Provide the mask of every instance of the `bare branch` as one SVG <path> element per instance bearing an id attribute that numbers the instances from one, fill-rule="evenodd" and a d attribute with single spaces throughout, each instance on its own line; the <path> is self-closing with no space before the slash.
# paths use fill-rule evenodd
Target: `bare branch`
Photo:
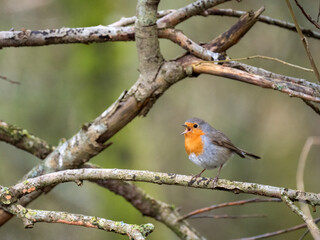
<path id="1" fill-rule="evenodd" d="M 302 42 L 306 52 L 311 65 L 318 80 L 320 83 L 320 75 L 316 65 L 311 54 L 308 44 L 308 41 L 303 34 L 299 26 L 298 22 L 296 18 L 289 0 L 286 0 L 287 5 L 292 18 L 296 27 L 298 33 Z"/>
<path id="2" fill-rule="evenodd" d="M 320 231 L 319 229 L 312 219 L 307 216 L 296 206 L 294 204 L 286 194 L 287 193 L 283 194 L 281 198 L 291 210 L 303 219 L 311 233 L 315 240 L 316 239 L 320 239 Z"/>
<path id="3" fill-rule="evenodd" d="M 251 56 L 240 58 L 234 58 L 230 60 L 220 60 L 219 63 L 234 61 L 240 61 L 254 59 L 258 58 L 262 59 L 269 60 L 281 63 L 282 64 L 287 65 L 291 67 L 306 71 L 310 72 L 314 72 L 313 71 L 312 69 L 302 67 L 298 65 L 292 64 L 280 59 L 272 57 L 260 55 L 253 55 L 255 56 Z"/>
<path id="4" fill-rule="evenodd" d="M 294 231 L 307 227 L 307 226 L 304 222 L 304 224 L 297 225 L 293 227 L 281 230 L 280 230 L 273 232 L 263 234 L 255 236 L 245 238 L 235 239 L 238 240 L 254 240 L 267 238 L 280 235 L 283 234 Z M 315 223 L 318 223 L 320 220 L 320 218 L 316 218 L 318 219 L 315 219 Z"/>
<path id="5" fill-rule="evenodd" d="M 170 28 L 166 28 L 168 29 L 159 30 L 159 35 L 160 37 L 168 39 L 175 43 L 176 43 L 193 55 L 200 58 L 205 60 L 212 61 L 218 60 L 218 59 L 220 55 L 200 46 L 182 33 L 182 31 L 177 30 Z"/>
<path id="6" fill-rule="evenodd" d="M 95 182 L 99 185 L 108 189 L 125 198 L 145 216 L 148 216 L 162 222 L 171 229 L 179 236 L 183 238 L 191 237 L 193 239 L 201 239 L 201 236 L 185 222 L 178 222 L 176 219 L 180 216 L 177 210 L 170 205 L 160 201 L 148 195 L 140 188 L 130 183 L 114 180 L 99 180 Z M 20 147 L 20 144 L 25 143 L 21 148 L 23 150 L 35 155 L 40 158 L 46 157 L 54 148 L 49 145 L 43 140 L 34 136 L 28 137 L 28 141 L 19 141 L 17 147 Z M 6 139 L 12 135 L 5 133 L 17 133 L 13 137 L 14 140 L 21 136 L 19 132 L 26 134 L 26 131 L 8 124 L 0 120 L 0 132 L 4 131 Z M 37 191 L 23 197 L 19 202 L 24 205 L 41 194 L 42 191 Z M 0 219 L 0 224 L 7 219 L 10 215 L 3 215 Z M 92 164 L 88 163 L 84 166 L 92 168 L 98 168 Z M 3 125 L 7 128 L 2 129 Z M 27 146 L 34 146 L 31 148 Z"/>
<path id="7" fill-rule="evenodd" d="M 120 20 L 109 25 L 107 26 L 114 27 L 122 27 L 130 25 L 135 23 L 136 19 L 137 19 L 136 16 L 132 16 L 134 17 L 122 17 Z M 158 11 L 157 16 L 157 18 L 162 18 L 162 17 L 167 15 L 176 11 L 177 10 L 169 9 L 167 10 Z"/>
<path id="8" fill-rule="evenodd" d="M 204 46 L 212 51 L 217 52 L 221 52 L 225 51 L 239 42 L 242 37 L 250 30 L 257 21 L 259 16 L 260 16 L 265 9 L 266 8 L 262 7 L 255 12 L 251 11 L 247 12 L 245 12 L 234 25 L 230 26 L 232 27 L 226 31 L 210 42 L 204 45 Z"/>
<path id="9" fill-rule="evenodd" d="M 20 83 L 21 82 L 15 81 L 14 81 L 4 76 L 1 76 L 0 74 L 0 79 L 2 79 L 10 83 L 19 85 Z"/>
<path id="10" fill-rule="evenodd" d="M 245 215 L 247 214 L 241 215 L 229 215 L 225 214 L 223 215 L 203 215 L 195 216 L 191 216 L 190 219 L 204 218 L 219 219 L 235 219 L 252 218 L 263 218 L 267 216 L 265 215 L 257 214 Z"/>
<path id="11" fill-rule="evenodd" d="M 157 8 L 160 0 L 138 0 L 137 7 L 137 19 L 135 25 L 135 36 L 136 44 L 139 60 L 140 79 L 138 80 L 146 83 L 154 80 L 158 71 L 164 60 L 160 52 L 158 37 L 158 31 L 156 23 L 157 19 Z"/>
<path id="12" fill-rule="evenodd" d="M 320 97 L 317 91 L 312 88 L 286 81 L 283 79 L 269 77 L 265 77 L 245 71 L 234 68 L 223 66 L 208 62 L 196 62 L 191 65 L 194 73 L 199 74 L 209 74 L 228 78 L 256 85 L 261 87 L 266 88 L 277 90 L 281 92 L 286 93 L 291 97 L 295 97 L 307 100 L 316 102 L 320 102 Z"/>
<path id="13" fill-rule="evenodd" d="M 271 25 L 273 25 L 293 31 L 297 31 L 295 26 L 293 23 L 287 22 L 277 19 L 272 18 L 268 16 L 264 16 L 262 15 L 258 17 L 258 21 L 261 22 Z M 209 9 L 204 12 L 204 16 L 210 15 L 227 16 L 236 17 L 240 17 L 246 13 L 245 11 L 242 11 L 230 9 L 222 9 L 212 8 L 210 9 Z M 319 39 L 320 39 L 320 33 L 316 31 L 312 31 L 311 29 L 303 28 L 301 25 L 300 28 L 301 30 L 305 36 L 314 38 Z"/>
<path id="14" fill-rule="evenodd" d="M 129 202 L 145 216 L 151 217 L 158 221 L 162 222 L 164 224 L 174 232 L 179 238 L 184 239 L 205 239 L 200 234 L 185 221 L 177 221 L 181 216 L 179 213 L 178 209 L 175 208 L 170 204 L 165 203 L 154 198 L 146 193 L 142 189 L 131 183 L 117 180 L 96 180 L 92 182 L 96 182 L 99 186 L 106 188 L 115 193 L 125 198 Z M 86 163 L 83 167 L 98 168 L 98 167 L 90 163 Z"/>
<path id="15" fill-rule="evenodd" d="M 159 28 L 166 28 L 173 27 L 191 17 L 197 15 L 210 8 L 222 3 L 230 1 L 231 0 L 198 0 L 194 2 L 171 13 L 169 14 L 157 21 L 157 24 Z"/>
<path id="16" fill-rule="evenodd" d="M 47 142 L 31 134 L 25 129 L 20 128 L 14 125 L 9 124 L 1 120 L 0 121 L 0 141 L 3 141 L 8 143 L 16 147 L 26 151 L 32 154 L 41 159 L 43 159 L 48 156 L 49 153 L 53 150 L 54 150 L 54 147 L 50 146 Z"/>
<path id="17" fill-rule="evenodd" d="M 298 0 L 295 0 L 296 5 L 298 6 L 303 14 L 308 20 L 310 22 L 317 28 L 320 29 L 320 25 L 307 13 L 306 12 L 303 7 L 299 4 Z"/>
<path id="18" fill-rule="evenodd" d="M 316 113 L 320 115 L 320 111 L 319 107 L 316 106 L 316 105 L 309 101 L 305 100 L 303 100 L 307 105 L 313 109 Z"/>
<path id="19" fill-rule="evenodd" d="M 10 205 L 12 206 L 5 207 L 6 210 L 20 218 L 23 222 L 26 228 L 32 228 L 34 224 L 38 222 L 55 223 L 60 223 L 98 229 L 104 230 L 110 232 L 114 232 L 119 234 L 126 235 L 130 237 L 130 239 L 140 240 L 144 240 L 146 236 L 153 232 L 154 226 L 150 223 L 142 225 L 126 224 L 128 223 L 114 221 L 92 216 L 87 216 L 79 214 L 73 214 L 65 212 L 50 211 L 38 210 L 29 209 L 17 204 Z"/>
<path id="20" fill-rule="evenodd" d="M 252 198 L 254 199 L 249 199 L 231 202 L 229 202 L 218 204 L 203 208 L 195 210 L 185 215 L 183 215 L 180 219 L 179 217 L 179 221 L 188 218 L 193 217 L 196 215 L 213 210 L 225 207 L 236 206 L 242 205 L 250 203 L 272 202 L 281 202 L 281 200 L 279 199 L 268 199 Z"/>
<path id="21" fill-rule="evenodd" d="M 296 190 L 259 184 L 225 180 L 220 178 L 215 187 L 215 189 L 211 178 L 200 177 L 195 179 L 193 176 L 189 176 L 176 174 L 156 172 L 137 170 L 103 169 L 75 169 L 51 173 L 37 177 L 28 179 L 9 188 L 2 188 L 0 191 L 0 199 L 3 204 L 10 204 L 16 202 L 17 199 L 23 195 L 34 192 L 39 189 L 59 183 L 80 180 L 97 180 L 106 179 L 130 181 L 146 182 L 160 184 L 184 186 L 205 189 L 214 189 L 233 192 L 234 193 L 244 193 L 270 197 L 276 198 L 280 198 L 285 194 L 290 201 L 302 201 L 314 205 L 320 205 L 320 197 L 318 194 L 309 192 L 303 192 Z"/>
<path id="22" fill-rule="evenodd" d="M 60 44 L 81 43 L 85 44 L 102 42 L 111 41 L 134 41 L 134 27 L 117 27 L 103 26 L 99 26 L 80 28 L 65 28 L 55 29 L 39 30 L 31 31 L 33 30 L 13 31 L 0 31 L 0 48 L 7 47 L 17 47 L 36 46 L 40 46 L 56 44 Z"/>

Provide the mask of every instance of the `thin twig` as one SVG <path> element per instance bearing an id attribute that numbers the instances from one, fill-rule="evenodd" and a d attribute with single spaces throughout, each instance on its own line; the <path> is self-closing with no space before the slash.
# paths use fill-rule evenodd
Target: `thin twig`
<path id="1" fill-rule="evenodd" d="M 221 60 L 211 61 L 207 61 L 209 62 L 219 63 L 223 63 L 233 61 L 241 61 L 255 59 L 257 58 L 269 60 L 278 62 L 291 67 L 299 69 L 306 71 L 313 72 L 313 69 L 307 68 L 302 67 L 298 65 L 292 64 L 280 59 L 272 57 L 260 55 L 252 55 L 254 56 L 250 56 L 241 58 L 236 58 Z M 206 61 L 202 61 L 205 62 L 206 62 Z M 198 62 L 201 63 L 203 62 Z"/>
<path id="2" fill-rule="evenodd" d="M 255 236 L 245 238 L 235 239 L 236 240 L 254 240 L 267 238 L 280 235 L 283 234 L 294 231 L 307 227 L 308 226 L 304 223 L 305 224 L 300 224 L 290 228 L 280 230 L 273 232 L 263 234 Z M 317 218 L 314 220 L 316 224 L 317 223 L 320 221 L 320 218 Z"/>
<path id="3" fill-rule="evenodd" d="M 20 83 L 21 82 L 15 81 L 14 81 L 4 76 L 1 76 L 0 74 L 0 79 L 2 79 L 10 83 L 19 85 Z"/>
<path id="4" fill-rule="evenodd" d="M 300 28 L 297 20 L 293 11 L 291 4 L 289 0 L 286 0 L 287 5 L 292 18 L 296 27 L 298 33 L 300 37 L 306 52 L 309 59 L 311 65 L 318 80 L 320 83 L 320 75 L 316 65 L 314 61 L 310 51 L 309 49 L 308 42 L 306 38 L 303 34 Z"/>
<path id="5" fill-rule="evenodd" d="M 298 6 L 303 14 L 307 19 L 307 20 L 313 24 L 316 28 L 320 29 L 320 25 L 307 13 L 306 12 L 303 7 L 302 7 L 298 1 L 299 0 L 295 0 L 296 5 Z"/>
<path id="6" fill-rule="evenodd" d="M 244 215 L 230 215 L 224 214 L 226 215 L 205 215 L 193 216 L 189 218 L 192 219 L 206 218 L 217 219 L 235 219 L 252 218 L 264 218 L 267 216 L 265 215 L 258 214 Z"/>
<path id="7" fill-rule="evenodd" d="M 188 218 L 193 217 L 198 214 L 221 208 L 225 207 L 236 206 L 242 205 L 250 203 L 272 202 L 281 202 L 281 200 L 279 199 L 265 199 L 257 198 L 253 198 L 251 199 L 241 200 L 239 201 L 229 202 L 218 204 L 203 208 L 195 210 L 185 215 L 178 219 L 180 221 Z"/>
<path id="8" fill-rule="evenodd" d="M 291 210 L 303 219 L 307 226 L 314 239 L 319 240 L 320 238 L 320 231 L 319 229 L 313 220 L 306 215 L 290 200 L 285 191 L 284 191 L 281 198 Z"/>

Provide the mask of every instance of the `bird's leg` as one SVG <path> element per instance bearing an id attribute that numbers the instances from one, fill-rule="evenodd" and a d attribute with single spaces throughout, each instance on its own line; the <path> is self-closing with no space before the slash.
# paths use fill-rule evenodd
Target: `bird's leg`
<path id="1" fill-rule="evenodd" d="M 213 186 L 215 187 L 216 184 L 219 178 L 220 173 L 223 166 L 223 164 L 221 164 L 218 170 L 218 172 L 216 176 L 213 180 Z"/>
<path id="2" fill-rule="evenodd" d="M 196 180 L 196 178 L 200 177 L 201 175 L 206 169 L 203 169 L 199 174 L 195 175 L 193 175 L 191 181 L 187 184 L 191 186 Z"/>
<path id="3" fill-rule="evenodd" d="M 192 176 L 195 178 L 196 178 L 200 177 L 202 173 L 207 169 L 205 167 L 199 174 Z"/>

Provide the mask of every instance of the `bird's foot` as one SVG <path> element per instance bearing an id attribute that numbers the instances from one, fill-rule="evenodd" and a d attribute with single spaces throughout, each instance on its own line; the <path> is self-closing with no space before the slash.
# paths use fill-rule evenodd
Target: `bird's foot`
<path id="1" fill-rule="evenodd" d="M 213 180 L 212 182 L 213 184 L 213 188 L 215 188 L 218 182 L 219 178 L 217 175 Z"/>

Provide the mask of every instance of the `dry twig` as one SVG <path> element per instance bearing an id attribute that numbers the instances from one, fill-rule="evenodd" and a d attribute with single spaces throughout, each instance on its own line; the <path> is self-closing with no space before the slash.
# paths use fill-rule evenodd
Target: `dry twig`
<path id="1" fill-rule="evenodd" d="M 298 1 L 299 0 L 295 0 L 296 5 L 298 6 L 303 14 L 308 20 L 310 22 L 317 28 L 320 29 L 320 25 L 307 13 Z"/>
<path id="2" fill-rule="evenodd" d="M 255 236 L 243 238 L 237 239 L 235 240 L 255 240 L 267 238 L 280 235 L 283 234 L 294 231 L 307 227 L 308 226 L 304 223 L 305 224 L 300 224 L 290 228 L 280 230 L 273 232 L 263 234 Z M 320 220 L 320 218 L 316 218 L 318 219 L 315 219 L 315 223 L 318 223 Z"/>
<path id="3" fill-rule="evenodd" d="M 242 205 L 250 203 L 272 202 L 281 202 L 281 200 L 279 199 L 267 199 L 253 198 L 251 199 L 241 200 L 239 201 L 229 202 L 218 204 L 203 208 L 195 210 L 185 215 L 178 219 L 180 221 L 188 218 L 193 217 L 196 215 L 213 210 L 225 207 L 236 206 Z"/>
<path id="4" fill-rule="evenodd" d="M 298 33 L 300 37 L 306 52 L 309 59 L 311 65 L 318 80 L 320 83 L 320 75 L 316 65 L 314 61 L 311 53 L 309 49 L 308 42 L 308 41 L 304 35 L 303 34 L 301 30 L 299 25 L 292 8 L 291 4 L 289 0 L 286 0 L 287 5 L 292 18 L 296 27 Z"/>

